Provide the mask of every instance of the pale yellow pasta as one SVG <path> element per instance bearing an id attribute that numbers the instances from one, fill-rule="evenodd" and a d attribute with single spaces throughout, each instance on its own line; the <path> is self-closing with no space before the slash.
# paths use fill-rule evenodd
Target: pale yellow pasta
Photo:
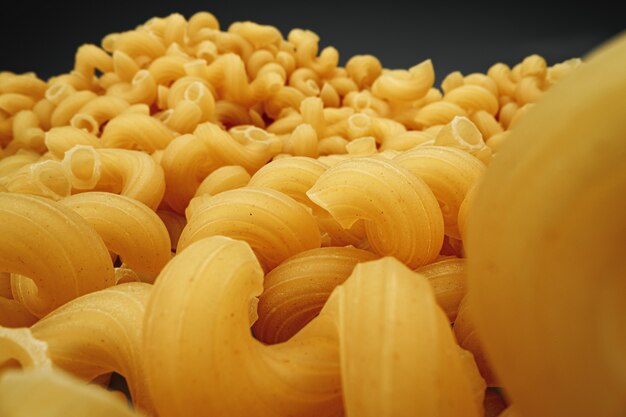
<path id="1" fill-rule="evenodd" d="M 186 75 L 184 65 L 190 60 L 180 56 L 173 56 L 169 55 L 160 57 L 151 62 L 148 70 L 157 85 L 169 85 L 174 81 Z"/>
<path id="2" fill-rule="evenodd" d="M 443 259 L 416 269 L 417 272 L 427 278 L 433 289 L 438 304 L 445 313 L 451 323 L 455 322 L 460 302 L 466 294 L 466 283 L 465 260 L 460 258 L 452 257 L 447 257 Z"/>
<path id="3" fill-rule="evenodd" d="M 404 125 L 392 119 L 380 117 L 375 117 L 371 120 L 372 122 L 370 132 L 372 136 L 374 136 L 376 140 L 376 143 L 383 143 L 390 138 L 406 133 L 407 129 Z"/>
<path id="4" fill-rule="evenodd" d="M 481 86 L 468 84 L 455 88 L 444 96 L 444 101 L 456 104 L 470 113 L 475 111 L 482 110 L 494 115 L 498 112 L 499 107 L 497 98 L 487 89 Z"/>
<path id="5" fill-rule="evenodd" d="M 71 182 L 63 166 L 59 161 L 51 160 L 43 160 L 25 166 L 3 177 L 0 177 L 0 184 L 4 186 L 6 190 L 13 193 L 30 194 L 49 198 L 54 200 L 58 200 L 71 194 Z"/>
<path id="6" fill-rule="evenodd" d="M 466 235 L 466 231 L 468 219 L 469 214 L 475 198 L 477 191 L 479 188 L 480 181 L 477 181 L 467 192 L 463 201 L 460 206 L 459 211 L 457 222 L 459 231 L 461 235 L 461 239 L 465 241 Z"/>
<path id="7" fill-rule="evenodd" d="M 372 118 L 364 113 L 356 113 L 346 119 L 346 134 L 348 139 L 353 139 L 365 136 L 370 135 L 372 130 Z"/>
<path id="8" fill-rule="evenodd" d="M 290 135 L 287 136 L 282 148 L 282 152 L 283 152 L 296 156 L 318 157 L 318 136 L 314 127 L 307 123 L 303 123 L 296 127 Z"/>
<path id="9" fill-rule="evenodd" d="M 244 187 L 248 184 L 251 178 L 250 174 L 242 167 L 237 165 L 221 167 L 212 172 L 201 182 L 196 191 L 195 196 L 206 194 L 214 195 L 224 191 Z"/>
<path id="10" fill-rule="evenodd" d="M 208 64 L 212 63 L 218 55 L 218 50 L 216 45 L 213 41 L 207 40 L 203 40 L 196 45 L 194 49 L 194 54 L 196 58 L 204 60 Z"/>
<path id="11" fill-rule="evenodd" d="M 283 86 L 264 103 L 264 110 L 268 116 L 274 119 L 278 118 L 283 110 L 287 108 L 299 109 L 301 103 L 306 97 L 303 93 L 294 87 Z"/>
<path id="12" fill-rule="evenodd" d="M 443 216 L 445 234 L 457 239 L 461 237 L 457 223 L 459 209 L 468 191 L 485 171 L 485 166 L 475 157 L 461 150 L 443 146 L 420 146 L 397 156 L 394 160 L 398 165 L 403 166 L 426 183 L 437 199 Z"/>
<path id="13" fill-rule="evenodd" d="M 338 415 L 342 411 L 340 387 L 338 348 L 329 326 L 325 332 L 310 325 L 310 335 L 301 333 L 287 345 L 265 345 L 253 338 L 250 331 L 250 316 L 256 305 L 255 297 L 262 292 L 263 272 L 247 243 L 217 236 L 195 242 L 174 258 L 159 276 L 147 309 L 144 338 L 146 369 L 155 406 L 161 417 L 185 415 L 205 416 L 218 415 L 227 410 L 231 416 L 248 416 L 253 409 L 256 416 L 294 415 L 303 416 Z M 177 311 L 179 314 L 159 314 L 163 311 Z M 196 375 L 195 382 L 190 384 L 189 375 Z M 233 392 L 234 385 L 244 388 Z"/>
<path id="14" fill-rule="evenodd" d="M 251 174 L 255 172 L 271 159 L 275 155 L 281 152 L 282 145 L 280 139 L 271 134 L 257 135 L 252 135 L 248 137 L 245 143 L 240 143 L 231 135 L 213 123 L 203 123 L 198 126 L 194 133 L 196 137 L 208 146 L 213 152 L 212 156 L 220 166 L 237 164 L 242 166 Z"/>
<path id="15" fill-rule="evenodd" d="M 157 214 L 164 224 L 168 232 L 171 244 L 171 251 L 175 253 L 178 243 L 179 237 L 187 222 L 185 217 L 172 211 L 168 210 L 161 210 L 161 209 L 156 212 Z"/>
<path id="16" fill-rule="evenodd" d="M 370 87 L 375 80 L 379 77 L 382 72 L 382 66 L 379 60 L 375 57 L 371 55 L 355 55 L 348 60 L 345 67 L 348 74 L 358 85 L 360 89 Z"/>
<path id="17" fill-rule="evenodd" d="M 482 87 L 490 91 L 495 97 L 499 97 L 499 91 L 497 83 L 487 75 L 479 73 L 473 73 L 464 77 L 464 85 L 477 85 Z"/>
<path id="18" fill-rule="evenodd" d="M 270 189 L 269 188 L 249 187 L 226 191 L 205 200 L 195 209 L 193 217 L 188 218 L 188 223 L 180 237 L 178 251 L 182 250 L 194 242 L 208 236 L 222 235 L 246 241 L 251 245 L 261 262 L 266 268 L 271 269 L 290 256 L 308 249 L 319 247 L 321 243 L 319 230 L 313 216 L 301 205 L 283 193 Z"/>
<path id="19" fill-rule="evenodd" d="M 511 119 L 510 123 L 509 124 L 509 129 L 512 129 L 521 119 L 534 105 L 534 103 L 527 103 L 520 107 L 515 113 Z"/>
<path id="20" fill-rule="evenodd" d="M 90 80 L 94 77 L 96 69 L 103 73 L 109 72 L 113 70 L 113 61 L 111 56 L 105 51 L 96 45 L 90 44 L 84 44 L 76 51 L 74 70 L 86 79 Z"/>
<path id="21" fill-rule="evenodd" d="M 427 105 L 421 108 L 417 113 L 415 120 L 416 122 L 425 127 L 449 123 L 455 116 L 467 116 L 468 114 L 464 109 L 457 104 L 451 102 L 439 101 Z"/>
<path id="22" fill-rule="evenodd" d="M 582 64 L 582 60 L 578 58 L 573 58 L 560 63 L 554 65 L 548 68 L 545 80 L 549 85 L 553 84 L 563 79 L 568 76 L 577 68 Z"/>
<path id="23" fill-rule="evenodd" d="M 32 110 L 37 116 L 39 121 L 40 127 L 46 131 L 51 128 L 51 115 L 54 110 L 55 106 L 50 101 L 46 99 L 42 99 L 36 103 Z"/>
<path id="24" fill-rule="evenodd" d="M 264 290 L 259 298 L 258 311 L 258 318 L 253 327 L 255 337 L 260 341 L 271 344 L 287 341 L 300 330 L 318 314 L 334 289 L 348 278 L 358 263 L 375 259 L 377 256 L 367 251 L 349 246 L 345 247 L 332 247 L 313 249 L 298 254 L 286 260 L 267 274 L 264 280 Z"/>
<path id="25" fill-rule="evenodd" d="M 19 149 L 15 154 L 6 156 L 0 159 L 0 178 L 6 175 L 8 175 L 18 170 L 23 167 L 31 164 L 36 162 L 41 156 L 40 154 L 34 151 L 25 149 Z"/>
<path id="26" fill-rule="evenodd" d="M 93 117 L 97 123 L 99 132 L 99 127 L 113 118 L 129 109 L 130 106 L 128 102 L 117 97 L 105 96 L 101 96 L 96 98 L 95 98 L 87 103 L 78 110 L 77 114 L 84 114 Z"/>
<path id="27" fill-rule="evenodd" d="M 346 150 L 349 155 L 354 156 L 369 156 L 377 153 L 377 149 L 376 140 L 373 136 L 366 136 L 350 141 L 346 146 Z"/>
<path id="28" fill-rule="evenodd" d="M 328 136 L 324 138 L 319 140 L 318 145 L 318 151 L 320 155 L 343 154 L 347 153 L 346 147 L 348 140 L 340 136 L 332 135 L 334 136 Z"/>
<path id="29" fill-rule="evenodd" d="M 510 127 L 512 119 L 513 119 L 519 108 L 519 105 L 515 102 L 510 102 L 501 107 L 498 118 L 501 125 L 506 129 Z"/>
<path id="30" fill-rule="evenodd" d="M 381 255 L 393 255 L 413 268 L 433 261 L 437 256 L 443 240 L 443 218 L 435 197 L 432 192 L 423 181 L 409 171 L 395 163 L 381 159 L 371 158 L 353 158 L 328 169 L 307 193 L 311 200 L 329 212 L 343 228 L 348 229 L 359 220 L 363 220 L 369 243 L 374 251 Z M 400 229 L 404 233 L 396 233 Z"/>
<path id="31" fill-rule="evenodd" d="M 122 149 L 98 149 L 96 154 L 100 157 L 101 175 L 95 190 L 111 192 L 127 196 L 143 203 L 153 210 L 157 208 L 163 197 L 165 190 L 165 182 L 163 170 L 147 153 Z"/>
<path id="32" fill-rule="evenodd" d="M 20 303 L 12 298 L 12 293 L 10 297 L 0 296 L 0 326 L 11 328 L 27 327 L 30 326 L 38 320 L 38 318 L 32 314 Z M 5 278 L 0 279 L 6 281 L 2 284 L 8 284 L 9 290 L 10 292 L 10 274 L 7 273 Z M 2 360 L 0 360 L 0 373 L 3 367 Z"/>
<path id="33" fill-rule="evenodd" d="M 193 132 L 202 119 L 202 109 L 195 103 L 188 100 L 182 100 L 177 103 L 175 108 L 169 113 L 164 122 L 169 128 L 178 133 L 183 134 Z"/>
<path id="34" fill-rule="evenodd" d="M 229 31 L 235 32 L 242 36 L 252 44 L 256 49 L 266 47 L 269 45 L 278 45 L 282 39 L 282 35 L 275 27 L 267 25 L 262 25 L 249 21 L 244 22 L 238 22 L 230 27 Z"/>
<path id="35" fill-rule="evenodd" d="M 393 150 L 403 151 L 408 150 L 416 146 L 421 145 L 434 144 L 435 137 L 436 136 L 428 132 L 420 131 L 408 131 L 385 139 L 380 146 L 380 151 Z"/>
<path id="36" fill-rule="evenodd" d="M 120 82 L 122 82 L 120 78 L 116 73 L 112 72 L 108 72 L 99 77 L 95 80 L 95 82 L 100 88 L 104 90 L 108 90 L 111 86 Z"/>
<path id="37" fill-rule="evenodd" d="M 544 58 L 539 55 L 535 54 L 527 57 L 522 61 L 521 66 L 521 73 L 522 77 L 529 77 L 527 76 L 542 78 L 546 77 L 547 71 L 547 64 Z"/>
<path id="38" fill-rule="evenodd" d="M 487 146 L 490 147 L 494 155 L 497 153 L 502 146 L 508 139 L 510 135 L 509 131 L 505 131 L 500 133 L 495 134 L 489 138 L 486 142 Z"/>
<path id="39" fill-rule="evenodd" d="M 339 56 L 338 51 L 333 47 L 327 47 L 322 50 L 318 57 L 319 43 L 319 37 L 313 32 L 308 30 L 294 29 L 288 33 L 288 41 L 295 46 L 295 54 L 297 66 L 310 68 L 321 76 L 329 76 L 338 64 Z"/>
<path id="40" fill-rule="evenodd" d="M 111 38 L 105 38 L 103 41 L 103 48 L 112 52 L 120 50 L 135 59 L 144 56 L 151 60 L 155 59 L 165 54 L 165 47 L 162 41 L 158 38 L 152 35 L 147 31 L 140 31 L 130 31 L 118 34 Z M 105 45 L 105 41 L 109 42 L 113 45 Z"/>
<path id="41" fill-rule="evenodd" d="M 102 146 L 100 140 L 95 136 L 81 129 L 67 126 L 68 127 L 55 127 L 46 132 L 45 137 L 45 144 L 49 152 L 57 158 L 62 159 L 67 151 L 78 145 L 83 145 L 98 148 Z"/>
<path id="42" fill-rule="evenodd" d="M 340 97 L 344 97 L 351 92 L 356 92 L 359 90 L 358 86 L 355 81 L 350 78 L 346 75 L 347 76 L 336 76 L 328 80 L 327 81 L 330 86 L 337 92 Z"/>
<path id="43" fill-rule="evenodd" d="M 46 83 L 32 74 L 14 75 L 0 78 L 0 94 L 14 93 L 27 95 L 35 99 L 39 99 L 43 98 L 47 87 Z"/>
<path id="44" fill-rule="evenodd" d="M 429 90 L 433 85 L 435 75 L 431 60 L 426 60 L 421 63 L 411 67 L 408 71 L 398 70 L 383 72 L 372 85 L 372 93 L 376 96 L 390 100 L 407 101 L 412 101 L 422 98 Z"/>
<path id="45" fill-rule="evenodd" d="M 541 86 L 541 81 L 539 78 L 531 76 L 526 76 L 521 79 L 518 83 L 516 87 L 515 94 L 515 98 L 519 105 L 523 105 L 527 103 L 532 103 L 538 101 L 543 93 Z"/>
<path id="46" fill-rule="evenodd" d="M 109 95 L 120 98 L 131 104 L 143 103 L 149 105 L 155 100 L 157 92 L 157 82 L 149 71 L 142 69 L 137 72 L 129 83 L 116 83 L 107 89 L 107 95 Z"/>
<path id="47" fill-rule="evenodd" d="M 303 123 L 309 124 L 315 131 L 318 137 L 323 137 L 325 132 L 326 124 L 325 116 L 323 110 L 323 101 L 317 97 L 309 97 L 300 102 L 300 114 L 301 114 Z"/>
<path id="48" fill-rule="evenodd" d="M 117 50 L 112 53 L 113 66 L 113 70 L 122 82 L 131 82 L 135 75 L 140 69 L 139 65 L 138 65 L 134 59 L 124 52 L 120 50 Z"/>
<path id="49" fill-rule="evenodd" d="M 13 117 L 12 127 L 13 133 L 13 139 L 6 148 L 6 153 L 11 154 L 20 149 L 29 149 L 41 153 L 45 152 L 45 147 L 43 142 L 45 133 L 40 127 L 38 116 L 32 110 L 22 110 Z"/>
<path id="50" fill-rule="evenodd" d="M 320 89 L 319 85 L 320 81 L 320 77 L 316 72 L 309 68 L 298 68 L 291 73 L 288 84 L 302 92 L 306 97 L 316 96 L 320 93 Z"/>
<path id="51" fill-rule="evenodd" d="M 486 146 L 481 133 L 471 120 L 464 117 L 455 117 L 451 122 L 443 127 L 436 136 L 434 145 L 454 147 L 475 155 L 482 150 Z"/>
<path id="52" fill-rule="evenodd" d="M 167 147 L 163 153 L 160 164 L 163 168 L 165 183 L 165 190 L 164 201 L 176 212 L 182 214 L 202 181 L 208 174 L 219 166 L 210 154 L 210 149 L 205 142 L 192 135 L 181 135 L 174 139 Z"/>
<path id="53" fill-rule="evenodd" d="M 445 95 L 454 89 L 461 86 L 465 84 L 464 75 L 459 71 L 454 71 L 449 74 L 445 77 L 441 83 L 441 88 Z"/>
<path id="54" fill-rule="evenodd" d="M 138 114 L 121 114 L 108 122 L 102 133 L 101 140 L 103 145 L 108 148 L 140 149 L 149 152 L 160 149 L 164 149 L 174 138 L 174 133 L 169 129 L 160 121 L 155 118 L 149 116 Z"/>
<path id="55" fill-rule="evenodd" d="M 70 121 L 70 126 L 84 131 L 89 133 L 93 135 L 98 135 L 100 130 L 98 123 L 94 117 L 86 114 L 76 113 Z"/>
<path id="56" fill-rule="evenodd" d="M 50 122 L 52 127 L 66 126 L 74 115 L 87 103 L 97 97 L 97 95 L 90 91 L 78 91 L 64 98 L 55 108 L 51 115 Z"/>
<path id="57" fill-rule="evenodd" d="M 481 133 L 485 141 L 488 141 L 492 136 L 503 132 L 503 128 L 495 117 L 485 111 L 481 110 L 470 115 L 469 118 L 476 126 Z"/>
<path id="58" fill-rule="evenodd" d="M 93 189 L 99 182 L 101 174 L 101 160 L 94 147 L 81 145 L 77 145 L 66 151 L 61 164 L 65 171 L 65 173 L 73 189 L 82 190 L 86 190 Z"/>
<path id="59" fill-rule="evenodd" d="M 52 363 L 48 355 L 48 347 L 46 343 L 39 340 L 34 336 L 29 328 L 21 328 L 11 329 L 0 326 L 0 376 L 4 371 L 13 367 L 29 369 L 29 368 L 50 371 L 52 368 Z"/>
<path id="60" fill-rule="evenodd" d="M 490 67 L 487 73 L 488 76 L 495 81 L 498 87 L 498 91 L 502 94 L 509 96 L 513 96 L 516 88 L 515 82 L 512 78 L 511 74 L 511 70 L 509 66 L 505 64 L 501 63 L 497 63 Z"/>
<path id="61" fill-rule="evenodd" d="M 41 317 L 72 299 L 84 294 L 104 288 L 113 284 L 113 267 L 106 248 L 95 230 L 82 218 L 71 210 L 60 204 L 39 197 L 9 193 L 0 193 L 0 228 L 2 228 L 0 235 L 0 270 L 12 272 L 12 289 L 15 300 L 21 303 L 35 316 Z M 37 218 L 46 218 L 47 222 L 36 222 Z"/>
<path id="62" fill-rule="evenodd" d="M 0 413 L 5 416 L 18 417 L 36 416 L 43 417 L 54 417 L 58 416 L 77 417 L 88 415 L 95 417 L 117 416 L 122 417 L 139 417 L 140 413 L 131 411 L 124 401 L 112 393 L 103 388 L 92 385 L 87 385 L 57 370 L 53 372 L 46 370 L 32 370 L 23 372 L 13 371 L 0 375 Z"/>
<path id="63" fill-rule="evenodd" d="M 71 208 L 91 224 L 101 237 L 109 251 L 119 255 L 123 263 L 149 282 L 153 280 L 170 258 L 170 252 L 171 244 L 166 227 L 153 210 L 136 200 L 123 196 L 110 193 L 96 192 L 87 192 L 67 197 L 59 202 Z"/>

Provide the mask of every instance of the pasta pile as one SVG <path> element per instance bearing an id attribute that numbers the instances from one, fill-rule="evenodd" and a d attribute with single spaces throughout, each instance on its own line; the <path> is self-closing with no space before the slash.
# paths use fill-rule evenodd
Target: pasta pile
<path id="1" fill-rule="evenodd" d="M 37 415 L 63 410 L 65 415 L 103 414 L 171 416 L 400 416 L 415 415 L 470 416 L 497 415 L 506 405 L 485 388 L 499 385 L 482 351 L 465 294 L 464 233 L 476 184 L 516 124 L 548 88 L 579 66 L 577 59 L 548 67 L 544 59 L 534 54 L 512 68 L 496 63 L 484 74 L 450 73 L 437 89 L 430 59 L 405 70 L 386 70 L 373 55 L 355 55 L 341 68 L 336 48 L 319 49 L 316 33 L 294 28 L 285 39 L 275 27 L 240 21 L 222 31 L 214 15 L 201 11 L 188 20 L 178 14 L 152 19 L 134 30 L 107 35 L 100 46 L 84 45 L 78 49 L 73 71 L 44 81 L 31 74 L 0 74 L 0 415 L 22 415 L 34 412 L 25 396 L 46 402 Z M 118 396 L 101 390 L 111 372 L 122 374 L 128 383 L 134 410 L 126 409 Z"/>

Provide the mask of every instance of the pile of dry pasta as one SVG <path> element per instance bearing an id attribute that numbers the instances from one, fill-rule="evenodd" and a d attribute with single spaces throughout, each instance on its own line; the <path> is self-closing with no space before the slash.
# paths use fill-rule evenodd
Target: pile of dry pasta
<path id="1" fill-rule="evenodd" d="M 135 30 L 107 35 L 100 46 L 84 45 L 78 49 L 73 71 L 44 81 L 31 74 L 0 73 L 0 415 L 29 415 L 276 416 L 496 416 L 507 406 L 498 393 L 488 388 L 498 386 L 477 337 L 465 297 L 464 229 L 475 186 L 513 127 L 541 95 L 580 64 L 578 59 L 548 67 L 544 59 L 534 54 L 512 68 L 498 62 L 484 74 L 450 73 L 436 89 L 433 65 L 428 59 L 406 70 L 386 70 L 373 55 L 353 56 L 340 68 L 338 51 L 330 46 L 319 51 L 316 33 L 294 28 L 285 39 L 275 27 L 240 21 L 221 31 L 215 16 L 201 11 L 188 20 L 178 14 L 152 19 Z M 122 394 L 105 390 L 110 373 L 120 373 L 128 382 L 133 408 L 127 407 Z"/>

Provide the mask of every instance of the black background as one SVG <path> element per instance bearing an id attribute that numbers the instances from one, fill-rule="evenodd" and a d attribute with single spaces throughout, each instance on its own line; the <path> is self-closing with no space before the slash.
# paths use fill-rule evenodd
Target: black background
<path id="1" fill-rule="evenodd" d="M 377 56 L 386 68 L 405 68 L 432 57 L 439 82 L 449 71 L 460 70 L 465 73 L 485 72 L 490 65 L 498 61 L 513 65 L 529 54 L 538 53 L 546 57 L 550 64 L 585 54 L 594 47 L 626 28 L 626 19 L 618 10 L 617 2 L 597 2 L 557 4 L 546 2 L 511 1 L 498 3 L 417 1 L 401 2 L 386 1 L 368 2 L 323 1 L 291 2 L 251 1 L 185 1 L 121 2 L 116 0 L 97 2 L 43 2 L 37 5 L 30 2 L 4 3 L 0 17 L 0 70 L 19 72 L 34 71 L 43 78 L 71 70 L 75 49 L 83 43 L 99 43 L 104 35 L 133 28 L 153 16 L 163 16 L 176 11 L 189 18 L 195 11 L 206 10 L 216 15 L 224 29 L 236 20 L 249 20 L 277 26 L 285 37 L 291 28 L 299 27 L 315 31 L 321 38 L 321 46 L 333 45 L 339 50 L 342 64 L 353 54 L 369 53 Z"/>

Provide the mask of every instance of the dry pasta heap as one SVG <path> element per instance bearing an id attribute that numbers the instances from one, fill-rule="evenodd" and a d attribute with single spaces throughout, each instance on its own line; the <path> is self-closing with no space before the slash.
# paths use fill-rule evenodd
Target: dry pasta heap
<path id="1" fill-rule="evenodd" d="M 336 48 L 319 49 L 316 33 L 294 28 L 285 39 L 275 27 L 240 21 L 222 31 L 214 15 L 201 11 L 188 20 L 178 14 L 152 19 L 135 30 L 107 35 L 100 44 L 79 47 L 73 71 L 44 81 L 31 74 L 0 74 L 0 415 L 47 415 L 63 410 L 64 415 L 245 416 L 470 416 L 497 415 L 506 404 L 485 387 L 499 386 L 478 339 L 465 292 L 464 235 L 476 185 L 513 128 L 545 91 L 580 65 L 577 59 L 548 67 L 544 59 L 534 54 L 512 68 L 498 62 L 484 74 L 450 73 L 437 89 L 430 59 L 405 70 L 388 70 L 372 55 L 355 55 L 341 68 Z M 120 395 L 102 390 L 111 371 L 125 376 L 135 410 L 126 408 Z M 33 409 L 36 397 L 47 406 Z"/>

